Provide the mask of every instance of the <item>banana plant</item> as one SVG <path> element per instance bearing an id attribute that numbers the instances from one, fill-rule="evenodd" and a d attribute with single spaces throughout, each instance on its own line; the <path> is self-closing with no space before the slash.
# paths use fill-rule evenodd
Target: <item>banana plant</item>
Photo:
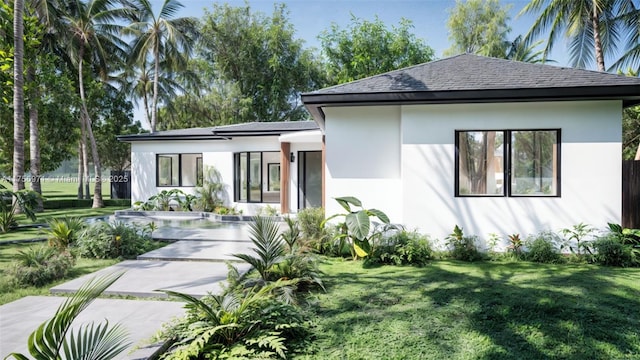
<path id="1" fill-rule="evenodd" d="M 79 290 L 62 304 L 51 319 L 44 322 L 28 337 L 28 349 L 31 356 L 37 360 L 74 360 L 78 359 L 93 360 L 104 360 L 113 359 L 125 350 L 130 344 L 126 330 L 120 325 L 109 327 L 108 320 L 99 324 L 91 323 L 82 325 L 77 331 L 71 330 L 71 325 L 78 315 L 85 309 L 105 290 L 122 276 L 124 272 L 120 272 L 100 277 L 94 278 L 81 286 Z M 12 357 L 18 360 L 28 360 L 28 356 L 13 352 L 4 359 Z"/>
<path id="2" fill-rule="evenodd" d="M 348 238 L 351 240 L 352 250 L 352 255 L 354 259 L 367 257 L 371 250 L 371 238 L 380 234 L 378 231 L 371 232 L 372 225 L 371 218 L 376 218 L 385 225 L 384 230 L 395 228 L 390 222 L 389 217 L 382 211 L 375 209 L 365 209 L 360 200 L 354 197 L 348 196 L 344 197 L 333 198 L 346 210 L 347 213 L 335 214 L 326 219 L 321 226 L 323 227 L 328 222 L 337 217 L 344 217 L 344 222 L 338 227 L 344 230 L 337 237 Z"/>

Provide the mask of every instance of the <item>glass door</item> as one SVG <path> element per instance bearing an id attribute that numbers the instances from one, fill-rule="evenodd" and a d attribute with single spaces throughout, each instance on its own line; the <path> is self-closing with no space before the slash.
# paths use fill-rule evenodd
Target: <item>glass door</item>
<path id="1" fill-rule="evenodd" d="M 298 153 L 298 176 L 299 184 L 298 209 L 301 209 L 315 207 L 321 207 L 322 203 L 322 151 L 302 151 Z"/>

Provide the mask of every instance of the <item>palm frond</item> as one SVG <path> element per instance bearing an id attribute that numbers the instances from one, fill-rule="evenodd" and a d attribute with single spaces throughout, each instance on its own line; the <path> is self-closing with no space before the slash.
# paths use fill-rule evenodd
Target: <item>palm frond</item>
<path id="1" fill-rule="evenodd" d="M 96 277 L 83 284 L 75 294 L 64 301 L 57 310 L 53 318 L 44 322 L 29 336 L 28 343 L 29 353 L 37 360 L 62 359 L 61 355 L 64 350 L 65 359 L 106 360 L 115 357 L 130 345 L 125 330 L 119 326 L 109 328 L 108 324 L 83 326 L 75 333 L 68 334 L 71 330 L 71 325 L 80 313 L 84 310 L 101 294 L 125 273 L 119 272 L 100 277 Z M 10 355 L 17 359 L 27 359 L 24 355 L 14 353 Z"/>

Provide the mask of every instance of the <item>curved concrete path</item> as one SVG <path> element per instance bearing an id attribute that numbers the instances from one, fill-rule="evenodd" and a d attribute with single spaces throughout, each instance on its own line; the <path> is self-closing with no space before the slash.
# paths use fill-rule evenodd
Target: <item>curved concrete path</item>
<path id="1" fill-rule="evenodd" d="M 237 223 L 225 228 L 194 229 L 164 228 L 154 231 L 154 238 L 181 239 L 164 247 L 139 256 L 139 260 L 124 261 L 93 273 L 51 288 L 52 294 L 73 293 L 92 276 L 126 270 L 125 274 L 104 292 L 108 295 L 124 295 L 147 299 L 145 300 L 98 299 L 81 315 L 75 324 L 81 324 L 88 321 L 109 319 L 110 323 L 121 322 L 130 332 L 134 344 L 118 359 L 147 359 L 161 344 L 148 345 L 149 338 L 162 328 L 162 324 L 184 314 L 181 302 L 148 300 L 167 296 L 161 290 L 172 290 L 198 297 L 221 291 L 221 286 L 227 275 L 228 269 L 225 261 L 238 260 L 230 254 L 252 252 L 246 225 Z M 63 297 L 27 297 L 0 307 L 0 359 L 15 351 L 26 353 L 28 335 L 40 324 L 53 316 Z M 249 264 L 235 261 L 234 265 L 240 272 L 249 271 Z"/>

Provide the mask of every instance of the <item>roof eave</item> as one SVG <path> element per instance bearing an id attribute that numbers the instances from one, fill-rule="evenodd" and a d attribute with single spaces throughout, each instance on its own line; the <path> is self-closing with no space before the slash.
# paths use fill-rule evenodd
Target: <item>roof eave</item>
<path id="1" fill-rule="evenodd" d="M 622 100 L 625 106 L 629 106 L 640 103 L 640 85 L 621 85 L 616 86 L 570 87 L 548 88 L 526 88 L 446 91 L 412 91 L 365 93 L 312 93 L 302 94 L 302 100 L 308 110 L 319 124 L 324 127 L 324 113 L 321 107 L 330 106 L 356 106 L 360 105 L 423 104 L 475 103 L 518 102 L 553 101 L 600 100 Z"/>

